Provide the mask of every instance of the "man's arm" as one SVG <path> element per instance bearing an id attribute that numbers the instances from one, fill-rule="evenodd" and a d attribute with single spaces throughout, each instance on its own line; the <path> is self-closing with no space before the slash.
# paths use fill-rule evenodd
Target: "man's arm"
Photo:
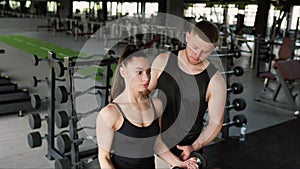
<path id="1" fill-rule="evenodd" d="M 206 127 L 204 127 L 204 128 L 199 136 L 194 142 L 191 146 L 178 146 L 177 145 L 178 149 L 183 150 L 182 154 L 180 156 L 183 160 L 187 159 L 192 151 L 197 151 L 208 144 L 215 139 L 215 138 L 219 133 L 222 127 L 223 123 L 223 117 L 226 98 L 227 92 L 226 88 L 226 84 L 222 76 L 217 72 L 212 78 L 210 81 L 207 91 L 208 109 L 209 121 Z"/>
<path id="2" fill-rule="evenodd" d="M 155 89 L 157 85 L 157 81 L 160 75 L 165 67 L 167 63 L 168 57 L 170 55 L 169 51 L 168 53 L 163 53 L 158 55 L 153 61 L 151 67 L 151 75 L 150 82 L 148 88 L 151 91 Z"/>
<path id="3" fill-rule="evenodd" d="M 207 125 L 203 130 L 200 135 L 195 141 L 192 145 L 193 150 L 198 150 L 203 147 L 207 145 L 212 141 L 215 139 L 215 138 L 219 133 L 222 127 L 223 123 L 223 117 L 224 111 L 227 92 L 226 88 L 226 84 L 222 76 L 217 72 L 212 78 L 208 87 L 208 98 L 207 96 L 208 102 L 208 109 L 209 121 Z"/>

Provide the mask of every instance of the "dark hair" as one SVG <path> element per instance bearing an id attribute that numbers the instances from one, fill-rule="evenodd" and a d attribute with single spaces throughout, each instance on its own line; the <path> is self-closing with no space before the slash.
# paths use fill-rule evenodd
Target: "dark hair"
<path id="1" fill-rule="evenodd" d="M 202 39 L 207 42 L 212 43 L 217 43 L 219 38 L 219 30 L 217 26 L 213 23 L 205 20 L 206 21 L 201 21 L 196 23 L 196 24 L 193 28 L 191 32 L 191 33 L 195 33 L 197 35 Z"/>
<path id="2" fill-rule="evenodd" d="M 147 58 L 147 56 L 143 51 L 139 50 L 137 46 L 133 45 L 127 45 L 122 51 L 118 61 L 117 67 L 114 73 L 113 83 L 111 88 L 110 101 L 111 102 L 119 95 L 122 93 L 125 88 L 125 82 L 123 78 L 120 73 L 120 67 L 123 66 L 127 66 L 128 62 L 134 57 L 142 57 Z"/>

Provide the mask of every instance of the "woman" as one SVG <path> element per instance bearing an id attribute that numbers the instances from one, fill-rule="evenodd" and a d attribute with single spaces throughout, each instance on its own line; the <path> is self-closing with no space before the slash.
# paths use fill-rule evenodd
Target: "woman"
<path id="1" fill-rule="evenodd" d="M 146 55 L 135 46 L 129 44 L 123 51 L 120 57 L 118 65 L 115 74 L 111 94 L 110 103 L 99 112 L 96 123 L 96 130 L 98 146 L 98 157 L 101 168 L 132 169 L 154 169 L 155 165 L 154 152 L 171 166 L 178 166 L 184 168 L 196 168 L 197 166 L 194 159 L 183 162 L 167 150 L 165 145 L 161 141 L 159 134 L 160 130 L 159 121 L 162 110 L 162 103 L 156 98 L 150 98 L 147 93 L 147 90 L 150 79 L 150 65 Z"/>

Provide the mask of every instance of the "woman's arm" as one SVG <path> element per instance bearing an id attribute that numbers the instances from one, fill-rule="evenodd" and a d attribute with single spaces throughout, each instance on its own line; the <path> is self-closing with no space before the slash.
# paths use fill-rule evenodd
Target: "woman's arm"
<path id="1" fill-rule="evenodd" d="M 189 163 L 191 168 L 197 168 L 197 166 L 196 161 L 192 159 L 187 161 L 183 161 L 178 158 L 180 157 L 175 156 L 168 148 L 161 139 L 161 135 L 159 134 L 157 137 L 154 147 L 154 151 L 156 155 L 170 165 L 171 168 L 177 166 L 181 168 L 187 168 L 187 162 Z M 161 126 L 161 118 L 163 107 L 162 102 L 157 98 L 153 98 L 154 103 L 156 110 L 158 114 L 159 120 L 159 126 Z"/>
<path id="2" fill-rule="evenodd" d="M 110 169 L 114 169 L 114 167 L 110 158 L 110 151 L 114 135 L 114 129 L 117 123 L 119 115 L 116 111 L 115 107 L 112 105 L 108 105 L 102 109 L 98 114 L 96 121 L 96 132 L 98 148 L 98 159 L 100 164 L 100 168 Z"/>

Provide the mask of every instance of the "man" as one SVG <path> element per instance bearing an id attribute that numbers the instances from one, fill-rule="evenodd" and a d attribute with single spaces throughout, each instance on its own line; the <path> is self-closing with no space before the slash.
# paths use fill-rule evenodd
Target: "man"
<path id="1" fill-rule="evenodd" d="M 226 98 L 226 84 L 223 78 L 207 58 L 214 50 L 217 44 L 219 36 L 219 30 L 213 23 L 206 21 L 199 21 L 191 31 L 186 33 L 186 48 L 178 51 L 174 51 L 158 55 L 153 61 L 151 69 L 151 78 L 148 90 L 152 91 L 156 88 L 158 91 L 158 97 L 162 100 L 165 107 L 163 114 L 161 123 L 162 127 L 162 139 L 174 154 L 180 157 L 184 160 L 189 158 L 191 151 L 199 151 L 216 137 L 222 128 L 224 107 Z M 204 114 L 208 109 L 209 121 L 204 128 Z"/>

